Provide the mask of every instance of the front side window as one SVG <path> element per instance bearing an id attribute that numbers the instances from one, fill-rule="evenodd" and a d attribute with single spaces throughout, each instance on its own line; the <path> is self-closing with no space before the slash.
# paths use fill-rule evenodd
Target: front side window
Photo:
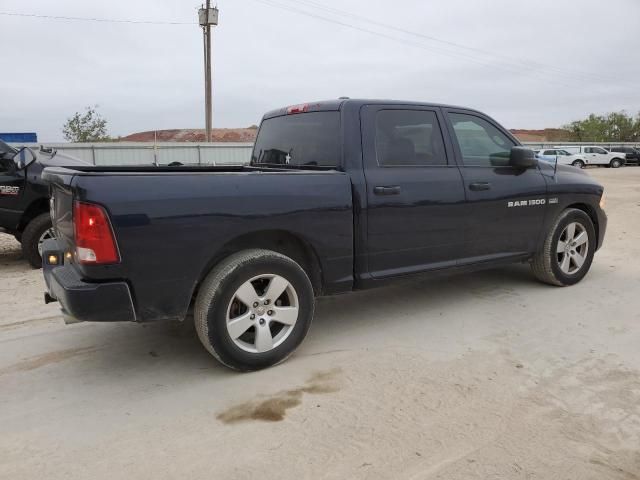
<path id="1" fill-rule="evenodd" d="M 317 166 L 338 167 L 341 163 L 341 146 L 340 113 L 335 110 L 325 112 L 313 112 L 275 117 L 263 121 L 258 134 L 252 155 L 251 164 L 310 166 Z"/>
<path id="2" fill-rule="evenodd" d="M 606 154 L 609 153 L 605 150 L 601 148 L 593 148 L 593 153 L 602 154 Z"/>
<path id="3" fill-rule="evenodd" d="M 446 156 L 442 134 L 435 112 L 431 111 L 409 110 L 395 110 L 380 110 L 376 116 L 376 152 L 378 164 L 385 167 L 400 166 L 441 166 L 447 164 Z"/>
<path id="4" fill-rule="evenodd" d="M 508 166 L 511 149 L 516 144 L 491 123 L 479 117 L 467 114 L 452 113 L 448 115 L 452 123 L 465 166 L 485 166 L 489 167 Z"/>

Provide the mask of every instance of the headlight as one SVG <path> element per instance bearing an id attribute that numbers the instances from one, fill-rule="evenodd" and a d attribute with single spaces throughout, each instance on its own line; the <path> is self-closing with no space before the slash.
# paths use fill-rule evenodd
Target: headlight
<path id="1" fill-rule="evenodd" d="M 601 209 L 604 209 L 606 204 L 605 192 L 604 194 L 604 191 L 601 197 L 600 202 L 599 204 Z"/>

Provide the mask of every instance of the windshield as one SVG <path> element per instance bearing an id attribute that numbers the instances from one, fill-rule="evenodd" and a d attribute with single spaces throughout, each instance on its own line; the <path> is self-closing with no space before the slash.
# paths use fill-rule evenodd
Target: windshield
<path id="1" fill-rule="evenodd" d="M 340 129 L 340 113 L 336 111 L 314 112 L 276 117 L 263 121 L 258 134 L 252 155 L 251 164 L 256 164 L 303 166 L 321 166 L 336 167 L 340 165 L 341 152 Z"/>

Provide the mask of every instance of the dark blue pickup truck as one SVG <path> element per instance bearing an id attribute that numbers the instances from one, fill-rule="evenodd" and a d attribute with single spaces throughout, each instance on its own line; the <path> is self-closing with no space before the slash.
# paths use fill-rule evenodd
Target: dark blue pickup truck
<path id="1" fill-rule="evenodd" d="M 150 321 L 186 318 L 193 314 L 200 341 L 223 364 L 241 371 L 269 367 L 285 359 L 301 343 L 311 325 L 316 297 L 373 287 L 411 275 L 466 271 L 514 262 L 530 262 L 535 277 L 551 285 L 566 286 L 580 281 L 588 272 L 595 252 L 602 244 L 608 220 L 602 208 L 603 187 L 579 169 L 539 161 L 508 132 L 488 116 L 466 108 L 420 103 L 342 99 L 282 108 L 264 115 L 249 165 L 233 167 L 102 167 L 48 168 L 44 174 L 52 189 L 52 216 L 58 239 L 44 243 L 45 301 L 59 300 L 65 317 L 72 321 Z"/>

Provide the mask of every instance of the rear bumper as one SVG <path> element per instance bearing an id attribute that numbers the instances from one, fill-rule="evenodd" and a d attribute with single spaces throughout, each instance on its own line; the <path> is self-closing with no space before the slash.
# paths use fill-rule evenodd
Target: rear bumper
<path id="1" fill-rule="evenodd" d="M 136 321 L 136 317 L 131 294 L 128 283 L 121 281 L 102 283 L 92 283 L 83 281 L 76 269 L 69 263 L 65 264 L 63 250 L 59 248 L 57 241 L 53 239 L 45 242 L 43 250 L 43 272 L 49 297 L 59 302 L 67 323 L 73 323 L 79 321 L 106 322 L 125 321 Z M 56 254 L 62 264 L 58 265 L 51 265 L 46 261 L 51 254 Z"/>

